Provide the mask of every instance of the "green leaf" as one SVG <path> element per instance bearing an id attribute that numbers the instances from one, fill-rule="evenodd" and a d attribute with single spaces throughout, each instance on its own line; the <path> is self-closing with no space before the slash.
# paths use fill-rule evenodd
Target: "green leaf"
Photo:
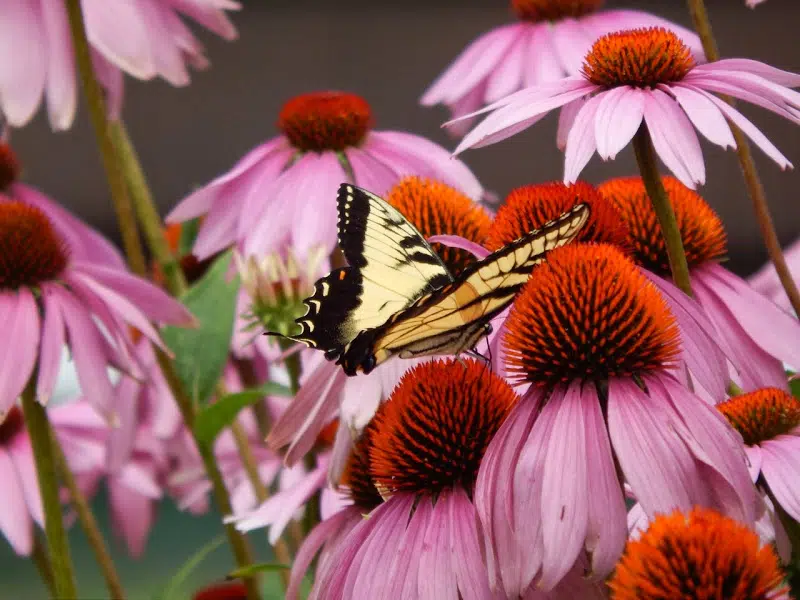
<path id="1" fill-rule="evenodd" d="M 276 383 L 269 382 L 257 388 L 230 394 L 203 408 L 197 414 L 194 425 L 194 431 L 198 442 L 211 444 L 221 431 L 231 423 L 242 409 L 256 403 L 267 395 L 286 396 L 291 396 L 290 390 L 286 387 Z"/>
<path id="2" fill-rule="evenodd" d="M 171 600 L 179 598 L 177 594 L 195 569 L 215 550 L 225 543 L 226 539 L 225 533 L 216 537 L 209 542 L 192 555 L 186 561 L 170 580 L 160 594 L 158 593 L 154 596 L 154 600 Z"/>
<path id="3" fill-rule="evenodd" d="M 165 342 L 175 355 L 175 367 L 190 397 L 197 403 L 202 404 L 207 401 L 221 375 L 227 359 L 233 330 L 237 296 L 240 284 L 238 274 L 228 282 L 228 268 L 232 255 L 228 252 L 218 258 L 202 278 L 185 293 L 181 299 L 199 321 L 199 327 L 192 329 L 187 328 L 165 327 L 162 333 Z"/>
<path id="4" fill-rule="evenodd" d="M 197 218 L 181 223 L 181 235 L 179 239 L 177 250 L 177 256 L 180 257 L 191 255 L 193 246 L 199 230 L 200 219 L 198 218 Z"/>
<path id="5" fill-rule="evenodd" d="M 800 399 L 800 378 L 796 378 L 789 381 L 790 390 L 793 396 Z"/>
<path id="6" fill-rule="evenodd" d="M 285 570 L 289 570 L 291 566 L 279 563 L 262 563 L 260 564 L 254 564 L 234 570 L 228 574 L 227 578 L 243 578 L 250 577 L 257 574 L 265 572 L 275 572 Z"/>

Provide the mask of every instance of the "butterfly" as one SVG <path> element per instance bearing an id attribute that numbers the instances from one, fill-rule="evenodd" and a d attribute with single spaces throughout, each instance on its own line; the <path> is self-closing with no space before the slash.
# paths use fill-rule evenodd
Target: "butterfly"
<path id="1" fill-rule="evenodd" d="M 313 294 L 305 300 L 306 314 L 295 320 L 301 331 L 289 338 L 325 352 L 325 358 L 341 366 L 346 374 L 368 373 L 394 355 L 404 358 L 432 355 L 457 355 L 470 352 L 480 339 L 491 332 L 490 321 L 507 307 L 527 280 L 533 267 L 544 260 L 546 253 L 573 240 L 588 220 L 589 207 L 580 203 L 566 213 L 470 265 L 455 278 L 421 234 L 401 213 L 375 194 L 350 184 L 341 184 L 337 196 L 339 245 L 349 266 L 335 270 L 316 282 Z"/>

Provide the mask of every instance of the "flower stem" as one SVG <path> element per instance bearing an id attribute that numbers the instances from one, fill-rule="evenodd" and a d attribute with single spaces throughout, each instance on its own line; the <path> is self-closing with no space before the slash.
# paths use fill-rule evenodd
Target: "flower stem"
<path id="1" fill-rule="evenodd" d="M 77 599 L 77 592 L 72 561 L 67 537 L 63 522 L 52 442 L 46 410 L 35 400 L 35 386 L 32 378 L 22 394 L 22 403 L 26 426 L 29 434 L 33 450 L 38 483 L 45 517 L 45 532 L 48 551 L 52 568 L 55 593 L 54 597 L 65 600 Z"/>
<path id="2" fill-rule="evenodd" d="M 48 422 L 49 432 L 54 450 L 54 457 L 57 471 L 70 493 L 70 500 L 76 510 L 80 524 L 84 531 L 103 575 L 111 597 L 115 600 L 124 600 L 126 594 L 96 519 L 86 498 L 80 489 L 52 428 Z"/>
<path id="3" fill-rule="evenodd" d="M 48 589 L 51 597 L 57 597 L 54 582 L 54 577 L 46 547 L 37 531 L 34 536 L 34 542 L 31 557 L 38 570 L 43 581 Z"/>
<path id="4" fill-rule="evenodd" d="M 692 293 L 688 265 L 675 213 L 661 179 L 656 162 L 655 153 L 649 133 L 643 122 L 633 139 L 633 145 L 637 161 L 644 185 L 656 213 L 665 243 L 670 267 L 675 284 L 690 297 Z"/>
<path id="5" fill-rule="evenodd" d="M 80 0 L 66 0 L 67 9 L 75 57 L 90 116 L 105 170 L 128 264 L 133 272 L 142 275 L 146 272 L 146 262 L 139 238 L 134 212 L 123 175 L 113 145 L 110 132 L 104 95 L 94 73 L 88 41 L 86 35 Z"/>
<path id="6" fill-rule="evenodd" d="M 754 210 L 762 238 L 777 275 L 796 314 L 800 315 L 800 293 L 785 259 L 768 206 L 766 195 L 757 172 L 748 141 L 740 129 L 733 123 L 729 123 L 736 145 L 739 162 Z M 707 59 L 712 62 L 720 59 L 720 54 L 713 33 L 704 0 L 686 0 L 693 21 L 694 27 L 700 38 Z M 732 98 L 721 94 L 722 100 L 734 106 Z"/>
<path id="7" fill-rule="evenodd" d="M 123 123 L 118 121 L 110 123 L 111 138 L 132 198 L 138 221 L 151 254 L 159 265 L 164 275 L 168 289 L 174 296 L 180 296 L 187 288 L 187 282 L 179 262 L 170 249 L 163 232 L 163 225 L 135 149 Z"/>

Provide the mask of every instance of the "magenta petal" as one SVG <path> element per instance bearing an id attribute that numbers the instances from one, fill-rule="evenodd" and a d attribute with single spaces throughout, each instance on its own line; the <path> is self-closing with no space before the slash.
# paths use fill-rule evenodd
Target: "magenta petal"
<path id="1" fill-rule="evenodd" d="M 451 546 L 453 550 L 451 564 L 456 576 L 460 597 L 464 600 L 482 600 L 492 597 L 487 578 L 486 568 L 483 563 L 476 524 L 477 516 L 474 506 L 462 488 L 457 487 L 443 499 L 450 505 Z"/>
<path id="2" fill-rule="evenodd" d="M 121 533 L 126 542 L 132 556 L 137 557 L 141 555 L 144 550 L 145 543 L 154 518 L 154 508 L 152 500 L 148 497 L 132 490 L 118 479 L 111 477 L 107 483 L 112 517 L 115 528 Z"/>
<path id="3" fill-rule="evenodd" d="M 116 394 L 114 399 L 116 410 L 119 420 L 119 426 L 109 430 L 107 466 L 110 473 L 118 473 L 129 460 L 133 451 L 135 437 L 138 426 L 139 402 L 139 394 L 142 387 L 141 383 L 128 376 L 123 375 L 115 390 Z"/>
<path id="4" fill-rule="evenodd" d="M 225 250 L 235 244 L 240 215 L 240 207 L 228 197 L 213 203 L 201 225 L 192 247 L 192 254 L 200 260 L 204 260 L 210 258 L 216 254 Z"/>
<path id="5" fill-rule="evenodd" d="M 572 126 L 567 137 L 565 153 L 564 181 L 569 184 L 575 182 L 597 148 L 595 136 L 595 116 L 605 94 L 600 93 L 587 101 L 576 115 Z"/>
<path id="6" fill-rule="evenodd" d="M 760 446 L 755 445 L 753 446 L 745 446 L 745 452 L 747 460 L 747 465 L 751 480 L 754 484 L 760 475 L 763 457 Z"/>
<path id="7" fill-rule="evenodd" d="M 429 498 L 422 498 L 415 508 L 407 526 L 388 574 L 387 578 L 390 584 L 385 593 L 384 598 L 412 598 L 418 596 L 418 575 L 425 538 L 433 512 L 433 506 Z"/>
<path id="8" fill-rule="evenodd" d="M 28 510 L 34 521 L 44 528 L 44 515 L 33 452 L 29 436 L 25 435 L 18 435 L 13 439 L 8 450 L 8 454 L 14 466 Z M 3 478 L 4 484 L 7 480 Z"/>
<path id="9" fill-rule="evenodd" d="M 476 258 L 480 260 L 492 253 L 479 244 L 456 235 L 450 235 L 442 234 L 432 236 L 426 239 L 430 243 L 439 243 L 449 247 L 462 249 L 468 251 Z"/>
<path id="10" fill-rule="evenodd" d="M 26 504 L 24 495 L 16 474 L 14 465 L 9 455 L 4 449 L 0 448 L 0 479 L 4 483 L 0 488 L 0 503 L 2 503 L 2 510 L 0 510 L 0 529 L 18 555 L 26 556 L 31 553 L 33 546 L 33 529 L 31 519 Z"/>
<path id="11" fill-rule="evenodd" d="M 38 368 L 38 374 L 36 392 L 38 401 L 45 406 L 48 402 L 56 382 L 59 370 L 65 343 L 64 326 L 61 314 L 57 304 L 53 304 L 50 291 L 48 286 L 44 286 L 41 290 L 42 301 L 44 305 L 44 321 L 42 327 L 42 337 Z"/>
<path id="12" fill-rule="evenodd" d="M 26 385 L 35 367 L 39 349 L 40 325 L 38 308 L 32 293 L 26 288 L 20 288 L 17 292 L 9 291 L 0 292 L 0 314 L 4 315 L 6 326 L 4 333 L 3 342 L 0 346 L 0 421 L 4 418 L 7 411 L 14 404 Z"/>
<path id="13" fill-rule="evenodd" d="M 419 598 L 424 599 L 458 600 L 458 589 L 456 575 L 451 565 L 452 551 L 450 543 L 450 536 L 449 507 L 447 502 L 437 501 L 434 506 L 424 540 L 418 573 L 418 580 Z"/>
<path id="14" fill-rule="evenodd" d="M 645 92 L 636 88 L 623 86 L 604 93 L 598 105 L 594 121 L 594 134 L 599 156 L 605 160 L 616 158 L 617 153 L 628 145 L 640 126 L 643 117 L 646 97 Z"/>
<path id="15" fill-rule="evenodd" d="M 762 472 L 766 481 L 779 504 L 795 521 L 800 520 L 800 492 L 797 485 L 800 480 L 800 437 L 785 435 L 765 442 L 761 445 L 763 457 L 762 464 Z"/>

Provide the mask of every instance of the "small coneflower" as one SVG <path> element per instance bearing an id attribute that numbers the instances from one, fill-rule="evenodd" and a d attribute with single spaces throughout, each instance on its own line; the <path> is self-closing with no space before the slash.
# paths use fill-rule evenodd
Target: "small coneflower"
<path id="1" fill-rule="evenodd" d="M 291 99 L 283 106 L 278 119 L 279 135 L 251 151 L 229 171 L 184 199 L 167 217 L 167 222 L 179 222 L 206 215 L 192 251 L 201 259 L 232 245 L 238 245 L 245 255 L 260 256 L 292 246 L 300 259 L 313 248 L 321 246 L 329 253 L 336 245 L 336 191 L 342 181 L 348 181 L 381 195 L 403 175 L 414 174 L 431 177 L 456 187 L 477 200 L 484 190 L 463 162 L 451 160 L 449 151 L 424 138 L 400 131 L 373 131 L 372 109 L 364 99 L 354 94 L 335 91 L 306 93 Z"/>
<path id="2" fill-rule="evenodd" d="M 643 124 L 647 126 L 656 152 L 672 173 L 686 185 L 693 188 L 705 182 L 705 165 L 695 128 L 711 142 L 725 148 L 735 148 L 735 141 L 726 119 L 738 126 L 753 142 L 782 168 L 791 168 L 791 163 L 749 120 L 714 94 L 721 93 L 755 103 L 795 123 L 800 123 L 800 94 L 788 88 L 800 85 L 800 75 L 782 71 L 756 61 L 741 59 L 729 59 L 698 65 L 687 45 L 674 33 L 661 27 L 620 31 L 606 35 L 596 41 L 585 58 L 582 72 L 558 81 L 529 87 L 487 107 L 491 114 L 462 140 L 455 152 L 488 145 L 510 137 L 536 123 L 553 110 L 561 108 L 558 145 L 565 150 L 565 182 L 575 182 L 595 151 L 605 160 L 613 159 L 632 139 Z"/>
<path id="3" fill-rule="evenodd" d="M 720 411 L 743 437 L 752 479 L 763 493 L 768 495 L 770 502 L 775 501 L 794 521 L 800 521 L 800 437 L 800 400 L 779 388 L 764 388 L 759 390 L 733 397 L 717 406 Z"/>
<path id="4" fill-rule="evenodd" d="M 613 600 L 667 600 L 677 598 L 688 600 L 708 600 L 722 598 L 729 600 L 773 600 L 789 598 L 788 587 L 783 583 L 784 575 L 777 556 L 770 545 L 762 545 L 756 533 L 744 525 L 709 509 L 697 508 L 687 512 L 676 511 L 655 517 L 638 540 L 630 540 L 609 584 Z"/>
<path id="5" fill-rule="evenodd" d="M 800 323 L 753 289 L 745 281 L 718 264 L 727 252 L 726 237 L 722 222 L 701 196 L 672 177 L 663 177 L 663 183 L 674 210 L 686 253 L 694 296 L 711 322 L 720 345 L 736 371 L 740 382 L 746 391 L 766 386 L 787 387 L 782 361 L 796 368 L 800 367 Z M 668 297 L 686 303 L 668 280 L 670 276 L 666 249 L 656 215 L 641 179 L 634 177 L 611 180 L 600 186 L 601 192 L 613 201 L 627 224 L 636 261 L 657 277 L 649 277 Z M 685 351 L 702 355 L 714 350 L 697 346 L 697 318 L 691 324 L 681 323 Z M 714 389 L 706 389 L 715 401 L 723 400 L 717 384 Z M 714 369 L 714 362 L 723 367 L 722 375 L 726 375 L 726 363 L 718 358 L 708 366 Z M 720 357 L 719 350 L 712 356 Z"/>
<path id="6" fill-rule="evenodd" d="M 757 498 L 746 468 L 741 440 L 714 408 L 690 392 L 669 372 L 680 354 L 678 327 L 659 291 L 621 251 L 609 245 L 576 243 L 556 250 L 533 273 L 517 299 L 505 324 L 505 363 L 511 379 L 531 386 L 488 449 L 477 483 L 476 504 L 485 531 L 493 573 L 511 597 L 534 585 L 550 590 L 585 553 L 593 576 L 602 578 L 612 570 L 624 546 L 627 530 L 623 484 L 628 484 L 648 515 L 699 504 L 717 507 L 747 523 L 753 523 Z"/>
<path id="7" fill-rule="evenodd" d="M 757 272 L 748 278 L 748 282 L 753 289 L 764 295 L 788 312 L 792 312 L 792 307 L 773 265 L 771 261 L 767 263 Z M 800 239 L 793 242 L 784 252 L 784 256 L 790 271 L 796 282 L 800 277 Z"/>
<path id="8" fill-rule="evenodd" d="M 624 28 L 654 26 L 661 26 L 673 31 L 693 48 L 697 57 L 703 57 L 700 41 L 694 33 L 668 21 L 644 12 L 628 10 L 602 10 L 604 0 L 511 0 L 511 9 L 519 22 L 497 28 L 479 37 L 466 48 L 427 90 L 420 100 L 423 105 L 444 104 L 449 108 L 453 117 L 461 117 L 523 88 L 544 83 L 580 73 L 584 57 L 597 37 Z"/>
<path id="9" fill-rule="evenodd" d="M 70 257 L 71 249 L 42 209 L 17 201 L 0 202 L 0 301 L 9 323 L 0 369 L 0 415 L 4 414 L 19 396 L 31 375 L 36 372 L 36 393 L 40 402 L 46 403 L 53 389 L 65 343 L 70 348 L 84 394 L 105 418 L 113 419 L 112 399 L 114 395 L 106 368 L 108 364 L 136 371 L 131 356 L 134 350 L 127 325 L 135 327 L 154 343 L 163 346 L 159 335 L 149 320 L 180 325 L 191 325 L 195 321 L 185 307 L 155 286 L 122 270 Z"/>
<path id="10" fill-rule="evenodd" d="M 240 8 L 236 1 L 184 0 L 178 3 L 170 0 L 131 0 L 114 6 L 112 11 L 107 0 L 84 0 L 81 5 L 95 73 L 106 92 L 112 117 L 118 115 L 122 106 L 123 72 L 142 81 L 160 77 L 176 87 L 189 84 L 188 65 L 204 69 L 208 64 L 201 43 L 181 20 L 185 16 L 225 39 L 233 40 L 238 34 L 224 11 Z M 13 2 L 0 2 L 0 36 L 15 48 L 15 56 L 25 58 L 22 62 L 5 53 L 0 56 L 0 110 L 14 127 L 21 127 L 29 121 L 45 97 L 51 126 L 55 130 L 66 130 L 72 125 L 77 105 L 77 95 L 74 50 L 70 37 L 66 5 L 60 2 Z"/>
<path id="11" fill-rule="evenodd" d="M 491 225 L 491 218 L 484 208 L 460 191 L 442 182 L 410 175 L 404 178 L 389 190 L 386 196 L 386 201 L 397 209 L 412 223 L 425 238 L 436 236 L 458 236 L 478 245 L 483 245 Z M 431 245 L 451 272 L 456 276 L 468 265 L 476 260 L 473 254 L 465 250 L 434 242 Z"/>

